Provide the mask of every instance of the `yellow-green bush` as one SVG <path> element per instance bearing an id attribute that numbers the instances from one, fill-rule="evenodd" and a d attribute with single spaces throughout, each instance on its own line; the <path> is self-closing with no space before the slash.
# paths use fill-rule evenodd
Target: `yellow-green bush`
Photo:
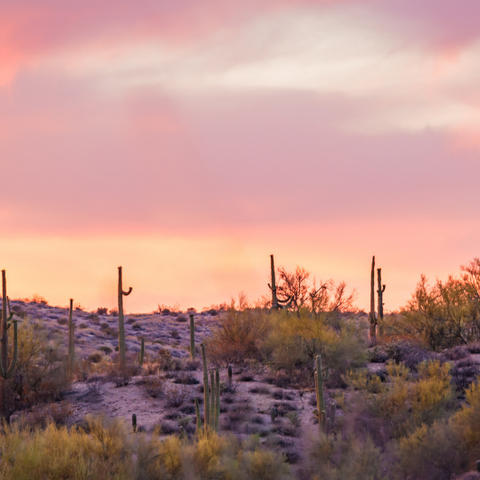
<path id="1" fill-rule="evenodd" d="M 425 362 L 419 366 L 419 376 L 415 379 L 411 378 L 409 369 L 402 364 L 388 363 L 386 367 L 386 381 L 382 382 L 377 375 L 369 375 L 367 371 L 359 372 L 351 372 L 346 376 L 346 380 L 352 387 L 365 392 L 368 407 L 376 417 L 385 420 L 392 430 L 394 437 L 398 438 L 409 434 L 424 423 L 430 425 L 435 420 L 444 416 L 447 404 L 452 396 L 452 390 L 449 372 L 450 364 L 437 361 Z"/>
<path id="2" fill-rule="evenodd" d="M 48 425 L 45 430 L 21 430 L 17 427 L 6 427 L 4 433 L 0 437 L 0 478 L 8 480 L 29 480 L 33 478 L 57 480 L 66 479 L 89 479 L 93 478 L 116 479 L 130 479 L 132 474 L 131 450 L 128 445 L 124 430 L 118 423 L 105 424 L 101 421 L 90 419 L 88 423 L 88 434 L 80 430 L 73 429 L 69 430 L 65 427 L 57 427 L 53 424 Z"/>
<path id="3" fill-rule="evenodd" d="M 310 453 L 310 464 L 308 468 L 311 476 L 315 480 L 341 480 L 345 479 L 366 480 L 379 480 L 383 478 L 381 467 L 381 459 L 380 450 L 374 446 L 370 438 L 362 439 L 351 435 L 340 436 L 337 440 L 323 436 L 313 443 Z"/>

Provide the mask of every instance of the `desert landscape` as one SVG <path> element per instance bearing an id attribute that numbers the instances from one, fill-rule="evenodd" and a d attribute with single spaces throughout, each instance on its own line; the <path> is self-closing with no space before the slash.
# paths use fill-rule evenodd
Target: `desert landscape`
<path id="1" fill-rule="evenodd" d="M 251 305 L 242 293 L 237 300 L 198 313 L 193 309 L 183 312 L 161 305 L 151 314 L 123 314 L 123 303 L 132 290 L 123 290 L 121 266 L 118 270 L 119 309 L 88 312 L 70 302 L 70 308 L 53 307 L 42 297 L 11 301 L 6 294 L 6 274 L 3 270 L 2 328 L 14 327 L 13 338 L 7 339 L 8 359 L 2 362 L 2 412 L 4 424 L 0 440 L 2 478 L 16 478 L 269 479 L 480 479 L 476 425 L 480 398 L 477 384 L 480 366 L 478 283 L 480 276 L 480 260 L 475 259 L 457 276 L 429 287 L 423 276 L 409 303 L 397 313 L 383 314 L 383 297 L 386 287 L 372 257 L 371 274 L 372 309 L 368 314 L 356 308 L 346 286 L 328 281 L 318 286 L 303 267 L 291 272 L 275 267 L 272 254 L 270 294 Z"/>

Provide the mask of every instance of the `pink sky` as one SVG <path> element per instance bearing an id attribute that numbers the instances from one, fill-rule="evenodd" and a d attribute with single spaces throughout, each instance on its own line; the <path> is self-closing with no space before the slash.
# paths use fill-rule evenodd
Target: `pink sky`
<path id="1" fill-rule="evenodd" d="M 125 303 L 128 311 L 153 311 L 161 303 L 200 308 L 229 300 L 243 290 L 252 300 L 268 293 L 269 255 L 275 253 L 277 264 L 292 269 L 301 264 L 319 279 L 343 280 L 358 291 L 358 307 L 367 309 L 371 255 L 375 254 L 387 288 L 384 297 L 389 311 L 405 304 L 423 272 L 432 280 L 445 277 L 480 254 L 479 189 L 480 167 L 480 3 L 476 0 L 335 0 L 158 1 L 73 2 L 20 0 L 0 3 L 0 164 L 3 175 L 0 191 L 0 267 L 7 269 L 11 297 L 45 296 L 52 304 L 67 305 L 70 296 L 87 309 L 115 305 L 116 267 L 123 265 L 125 282 L 135 290 Z"/>

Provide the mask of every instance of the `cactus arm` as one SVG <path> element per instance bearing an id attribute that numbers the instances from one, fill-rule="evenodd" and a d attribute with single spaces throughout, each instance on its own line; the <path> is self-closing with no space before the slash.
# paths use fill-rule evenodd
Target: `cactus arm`
<path id="1" fill-rule="evenodd" d="M 126 293 L 123 289 L 122 291 L 122 295 L 124 296 L 126 296 L 130 295 L 130 294 L 132 291 L 133 290 L 132 287 L 129 287 L 129 289 Z"/>
<path id="2" fill-rule="evenodd" d="M 208 374 L 206 356 L 206 349 L 205 344 L 201 344 L 202 355 L 203 365 L 204 392 L 204 427 L 206 432 L 208 430 L 210 417 L 209 416 L 210 412 L 209 389 Z"/>

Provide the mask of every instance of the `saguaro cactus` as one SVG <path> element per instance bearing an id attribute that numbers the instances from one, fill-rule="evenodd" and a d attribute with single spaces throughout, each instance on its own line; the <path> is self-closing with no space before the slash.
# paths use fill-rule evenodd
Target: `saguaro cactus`
<path id="1" fill-rule="evenodd" d="M 195 332 L 194 315 L 190 313 L 190 351 L 191 359 L 195 361 Z"/>
<path id="2" fill-rule="evenodd" d="M 140 350 L 138 353 L 138 361 L 139 365 L 142 365 L 144 361 L 144 354 L 145 350 L 144 337 L 142 337 L 141 340 L 141 345 Z"/>
<path id="3" fill-rule="evenodd" d="M 196 419 L 197 431 L 200 432 L 201 428 L 201 423 L 200 410 L 199 405 L 198 398 L 196 398 L 195 401 Z"/>
<path id="4" fill-rule="evenodd" d="M 374 275 L 375 271 L 375 256 L 373 256 L 372 259 L 371 271 L 370 306 L 369 321 L 370 319 L 370 337 L 373 342 L 376 338 L 376 331 L 377 321 L 375 313 L 375 279 Z"/>
<path id="5" fill-rule="evenodd" d="M 118 269 L 118 310 L 119 332 L 119 343 L 120 365 L 120 369 L 123 373 L 126 369 L 126 360 L 125 337 L 124 323 L 123 302 L 123 296 L 127 296 L 133 291 L 131 286 L 128 291 L 123 291 L 122 280 L 122 269 L 121 265 Z"/>
<path id="6" fill-rule="evenodd" d="M 18 355 L 17 321 L 13 320 L 14 331 L 13 346 L 13 353 L 10 366 L 8 366 L 8 338 L 7 331 L 12 322 L 13 314 L 10 314 L 7 318 L 7 305 L 6 282 L 6 271 L 2 269 L 2 310 L 1 329 L 0 352 L 0 414 L 3 419 L 9 420 L 10 412 L 10 408 L 8 402 L 8 397 L 6 387 L 6 380 L 11 378 L 16 367 Z"/>
<path id="7" fill-rule="evenodd" d="M 133 413 L 132 416 L 132 428 L 134 433 L 136 432 L 137 428 L 137 417 L 135 413 Z"/>
<path id="8" fill-rule="evenodd" d="M 270 255 L 271 261 L 271 284 L 267 284 L 272 293 L 272 303 L 271 310 L 279 309 L 284 308 L 288 308 L 291 306 L 293 298 L 291 296 L 285 300 L 279 300 L 277 296 L 276 279 L 274 261 L 274 254 Z"/>
<path id="9" fill-rule="evenodd" d="M 206 432 L 210 423 L 210 409 L 209 388 L 208 371 L 206 357 L 206 348 L 204 343 L 201 346 L 203 365 L 204 390 L 204 427 Z"/>
<path id="10" fill-rule="evenodd" d="M 326 419 L 327 421 L 325 401 L 323 387 L 323 381 L 327 379 L 329 374 L 329 370 L 322 371 L 321 355 L 317 355 L 316 360 L 315 383 L 316 390 L 317 408 L 320 430 L 326 433 Z"/>
<path id="11" fill-rule="evenodd" d="M 216 393 L 215 414 L 215 430 L 218 434 L 219 430 L 219 426 L 220 404 L 220 378 L 219 369 L 217 368 L 215 372 L 216 388 L 215 387 Z"/>
<path id="12" fill-rule="evenodd" d="M 381 268 L 377 268 L 377 278 L 378 284 L 377 282 L 378 290 L 377 288 L 378 300 L 378 313 L 379 333 L 381 338 L 384 332 L 384 328 L 383 317 L 384 317 L 383 310 L 383 293 L 385 292 L 386 286 L 384 283 L 382 286 L 381 272 Z"/>
<path id="13" fill-rule="evenodd" d="M 75 324 L 73 322 L 73 299 L 70 299 L 69 317 L 68 326 L 69 335 L 68 342 L 67 368 L 67 371 L 69 376 L 73 375 L 74 367 L 74 352 L 75 348 L 74 335 Z"/>

